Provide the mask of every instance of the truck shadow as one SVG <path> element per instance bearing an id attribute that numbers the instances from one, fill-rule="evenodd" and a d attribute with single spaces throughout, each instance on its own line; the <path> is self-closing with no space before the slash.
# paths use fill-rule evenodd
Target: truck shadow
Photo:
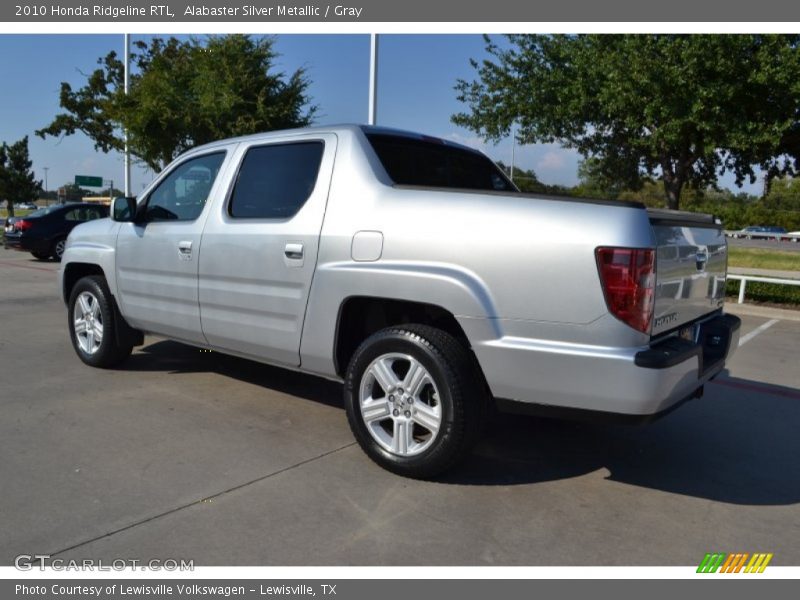
<path id="1" fill-rule="evenodd" d="M 178 374 L 211 372 L 326 405 L 343 408 L 341 384 L 323 378 L 279 368 L 217 352 L 203 350 L 174 341 L 159 341 L 140 347 L 124 364 L 117 368 L 130 371 L 155 372 L 166 372 Z"/>
<path id="2" fill-rule="evenodd" d="M 487 486 L 524 485 L 576 477 L 605 469 L 609 481 L 734 504 L 755 505 L 784 505 L 800 503 L 800 436 L 797 431 L 800 420 L 800 390 L 740 379 L 725 374 L 707 386 L 704 398 L 689 402 L 661 420 L 642 426 L 610 425 L 498 414 L 468 460 L 438 480 L 442 485 Z M 211 372 L 326 405 L 343 408 L 341 385 L 331 381 L 217 353 L 204 351 L 169 340 L 146 345 L 133 355 L 122 368 L 133 371 L 156 371 L 176 373 Z"/>
<path id="3" fill-rule="evenodd" d="M 724 375 L 707 386 L 705 397 L 690 402 L 655 423 L 638 426 L 592 424 L 500 415 L 486 438 L 476 449 L 472 459 L 447 476 L 446 481 L 456 484 L 481 485 L 509 485 L 561 479 L 606 469 L 608 480 L 662 491 L 735 504 L 758 505 L 786 505 L 800 502 L 800 437 L 796 431 L 800 420 L 800 390 L 734 378 Z"/>

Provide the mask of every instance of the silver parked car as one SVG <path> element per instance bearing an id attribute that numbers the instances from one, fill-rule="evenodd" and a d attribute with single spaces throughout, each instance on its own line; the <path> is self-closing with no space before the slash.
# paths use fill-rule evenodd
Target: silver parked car
<path id="1" fill-rule="evenodd" d="M 719 221 L 707 215 L 649 210 L 638 204 L 521 194 L 485 154 L 441 139 L 376 127 L 340 126 L 277 132 L 221 141 L 192 150 L 171 163 L 138 199 L 115 198 L 111 217 L 76 227 L 69 237 L 60 272 L 60 291 L 68 307 L 68 324 L 75 351 L 86 364 L 108 368 L 125 359 L 146 331 L 202 347 L 343 381 L 347 417 L 357 441 L 373 460 L 394 472 L 415 477 L 433 477 L 470 452 L 492 405 L 506 410 L 647 420 L 700 393 L 705 382 L 719 374 L 738 341 L 739 319 L 723 313 L 727 244 Z"/>

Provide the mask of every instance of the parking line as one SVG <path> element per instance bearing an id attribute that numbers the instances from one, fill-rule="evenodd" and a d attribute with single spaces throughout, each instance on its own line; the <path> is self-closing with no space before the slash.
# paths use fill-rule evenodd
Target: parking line
<path id="1" fill-rule="evenodd" d="M 775 324 L 780 321 L 776 319 L 771 319 L 773 320 L 768 321 L 755 329 L 744 336 L 740 338 L 739 342 L 738 347 L 740 347 L 758 335 L 762 333 Z"/>
<path id="2" fill-rule="evenodd" d="M 23 264 L 13 263 L 15 262 L 0 261 L 0 265 L 4 265 L 14 267 L 31 269 L 50 272 L 58 272 L 58 268 L 54 269 L 49 268 Z"/>
<path id="3" fill-rule="evenodd" d="M 68 547 L 56 550 L 50 552 L 49 556 L 56 556 L 75 549 L 129 530 L 184 510 L 221 497 L 262 482 L 282 474 L 288 472 L 355 446 L 358 442 L 350 442 L 337 448 L 322 453 L 316 456 L 311 457 L 248 481 L 209 495 L 166 510 L 162 512 L 120 527 L 116 529 L 76 543 Z"/>

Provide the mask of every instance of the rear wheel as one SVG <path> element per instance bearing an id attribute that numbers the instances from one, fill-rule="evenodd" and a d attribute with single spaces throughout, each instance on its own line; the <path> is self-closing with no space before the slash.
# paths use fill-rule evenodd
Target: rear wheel
<path id="1" fill-rule="evenodd" d="M 76 353 L 83 362 L 91 366 L 104 368 L 113 366 L 125 360 L 131 353 L 133 346 L 119 342 L 117 315 L 114 310 L 113 299 L 103 278 L 99 276 L 89 276 L 81 279 L 76 283 L 70 295 L 68 306 L 68 318 L 71 340 Z"/>
<path id="2" fill-rule="evenodd" d="M 66 238 L 60 238 L 55 241 L 52 248 L 52 254 L 53 258 L 60 262 L 62 259 L 66 244 Z"/>
<path id="3" fill-rule="evenodd" d="M 350 363 L 345 380 L 345 405 L 350 426 L 358 442 L 370 458 L 381 466 L 395 473 L 414 478 L 431 478 L 447 470 L 468 454 L 477 439 L 485 395 L 483 384 L 475 369 L 475 364 L 467 348 L 446 332 L 425 325 L 406 325 L 380 330 L 362 343 Z"/>

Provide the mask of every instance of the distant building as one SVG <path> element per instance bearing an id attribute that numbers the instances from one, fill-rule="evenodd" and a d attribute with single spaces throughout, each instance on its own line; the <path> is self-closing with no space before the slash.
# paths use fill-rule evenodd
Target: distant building
<path id="1" fill-rule="evenodd" d="M 59 203 L 72 202 L 80 202 L 83 198 L 83 191 L 81 188 L 72 186 L 63 186 L 58 188 L 57 195 L 57 199 Z"/>
<path id="2" fill-rule="evenodd" d="M 112 199 L 110 196 L 86 196 L 81 200 L 84 202 L 99 204 L 104 205 L 109 207 Z"/>

